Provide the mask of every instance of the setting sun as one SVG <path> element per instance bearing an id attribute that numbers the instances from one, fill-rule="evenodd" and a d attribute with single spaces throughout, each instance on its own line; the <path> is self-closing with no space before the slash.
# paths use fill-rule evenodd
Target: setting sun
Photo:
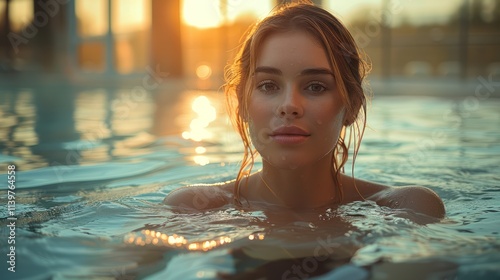
<path id="1" fill-rule="evenodd" d="M 223 23 L 223 18 L 220 12 L 219 8 L 218 1 L 208 1 L 188 0 L 184 0 L 183 3 L 182 12 L 183 18 L 185 23 L 192 26 L 200 28 L 211 28 L 219 26 Z"/>
<path id="2" fill-rule="evenodd" d="M 220 26 L 226 21 L 232 22 L 238 17 L 244 14 L 252 14 L 257 18 L 262 18 L 268 14 L 271 10 L 273 1 L 267 0 L 256 0 L 252 1 L 238 0 L 220 1 L 222 0 L 183 0 L 182 7 L 182 14 L 184 22 L 188 25 L 200 28 L 212 28 Z M 223 8 L 224 1 L 226 6 Z M 224 15 L 223 10 L 227 13 Z"/>

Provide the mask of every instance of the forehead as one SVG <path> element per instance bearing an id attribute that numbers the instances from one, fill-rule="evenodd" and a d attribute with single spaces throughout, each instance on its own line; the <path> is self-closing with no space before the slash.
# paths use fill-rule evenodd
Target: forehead
<path id="1" fill-rule="evenodd" d="M 256 67 L 263 66 L 270 66 L 277 67 L 281 69 L 287 69 L 291 67 L 320 68 L 331 68 L 329 60 L 324 48 L 320 42 L 311 35 L 303 31 L 288 31 L 290 32 L 274 33 L 267 36 L 261 43 L 257 50 Z"/>

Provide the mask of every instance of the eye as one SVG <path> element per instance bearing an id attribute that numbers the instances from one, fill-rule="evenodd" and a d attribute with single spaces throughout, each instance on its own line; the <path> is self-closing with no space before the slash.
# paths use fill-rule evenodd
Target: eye
<path id="1" fill-rule="evenodd" d="M 269 80 L 265 80 L 257 84 L 257 89 L 262 92 L 265 93 L 270 93 L 278 90 L 279 88 L 273 81 Z"/>
<path id="2" fill-rule="evenodd" d="M 307 85 L 306 90 L 310 91 L 314 93 L 321 93 L 327 90 L 326 86 L 324 83 L 317 81 L 313 82 L 312 82 Z"/>

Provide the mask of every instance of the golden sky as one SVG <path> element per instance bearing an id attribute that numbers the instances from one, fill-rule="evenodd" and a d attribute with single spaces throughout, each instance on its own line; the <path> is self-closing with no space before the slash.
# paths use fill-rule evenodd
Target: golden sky
<path id="1" fill-rule="evenodd" d="M 272 8 L 273 0 L 182 0 L 182 18 L 186 24 L 201 28 L 207 28 L 219 26 L 224 22 L 224 15 L 221 8 L 221 2 L 227 2 L 227 21 L 233 21 L 242 14 L 254 14 L 258 19 L 266 16 Z M 455 0 L 449 1 L 421 0 L 417 1 L 403 0 L 394 0 L 389 8 L 396 24 L 402 17 L 414 24 L 419 24 L 431 22 L 440 22 L 446 20 L 452 12 L 456 10 L 462 1 Z M 112 0 L 113 11 L 116 16 L 113 20 L 114 31 L 119 33 L 125 30 L 141 29 L 149 26 L 150 21 L 148 17 L 151 7 L 151 0 Z M 76 0 L 76 13 L 81 16 L 90 18 L 88 29 L 97 31 L 92 33 L 101 33 L 98 31 L 107 29 L 106 17 L 97 16 L 107 14 L 107 0 Z M 325 0 L 323 6 L 347 22 L 362 6 L 381 7 L 382 0 Z M 33 19 L 33 0 L 17 0 L 11 2 L 10 8 L 13 30 L 19 30 Z M 5 7 L 5 0 L 0 0 L 0 11 Z"/>

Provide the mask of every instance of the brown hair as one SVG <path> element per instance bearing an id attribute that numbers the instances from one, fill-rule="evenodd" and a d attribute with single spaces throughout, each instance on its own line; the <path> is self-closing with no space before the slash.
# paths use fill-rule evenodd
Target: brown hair
<path id="1" fill-rule="evenodd" d="M 243 178 L 251 172 L 257 152 L 251 145 L 249 129 L 247 120 L 249 99 L 252 91 L 252 79 L 256 61 L 258 48 L 266 38 L 272 34 L 294 30 L 304 31 L 313 36 L 323 47 L 329 60 L 337 86 L 346 110 L 346 120 L 334 150 L 332 160 L 333 172 L 335 181 L 339 186 L 339 174 L 344 171 L 344 166 L 348 158 L 349 145 L 354 141 L 353 165 L 357 155 L 366 124 L 366 97 L 363 88 L 363 81 L 369 70 L 369 66 L 363 59 L 351 34 L 337 18 L 325 10 L 310 3 L 281 4 L 272 14 L 256 24 L 248 34 L 233 62 L 227 66 L 225 73 L 226 82 L 224 88 L 229 112 L 231 120 L 241 137 L 245 148 L 242 162 L 236 180 L 234 190 L 234 199 L 236 204 L 241 205 L 240 196 L 240 189 Z M 343 195 L 342 188 L 338 187 L 341 202 Z M 345 140 L 347 127 L 349 131 L 349 139 Z"/>

